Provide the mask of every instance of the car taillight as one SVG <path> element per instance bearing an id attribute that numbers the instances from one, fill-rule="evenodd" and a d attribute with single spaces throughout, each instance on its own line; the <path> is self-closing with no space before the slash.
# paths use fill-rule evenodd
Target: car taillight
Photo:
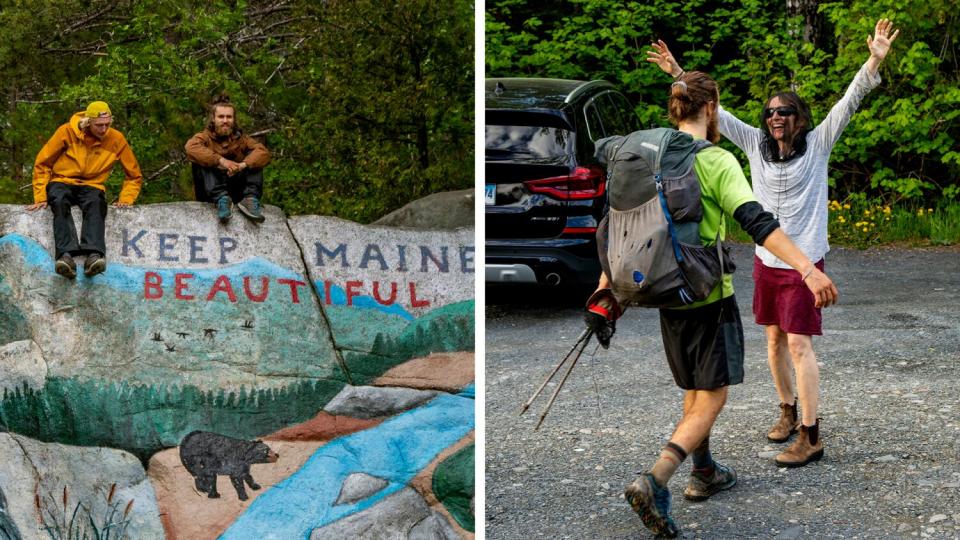
<path id="1" fill-rule="evenodd" d="M 597 166 L 589 166 L 587 167 L 578 167 L 569 175 L 525 181 L 524 183 L 530 192 L 545 194 L 563 200 L 579 200 L 596 198 L 602 196 L 605 190 L 605 177 L 603 169 Z"/>

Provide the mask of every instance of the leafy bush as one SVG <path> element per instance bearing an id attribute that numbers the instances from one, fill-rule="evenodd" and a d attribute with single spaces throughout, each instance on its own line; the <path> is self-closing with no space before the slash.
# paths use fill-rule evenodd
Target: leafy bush
<path id="1" fill-rule="evenodd" d="M 831 199 L 843 200 L 852 194 L 927 207 L 955 200 L 960 192 L 960 122 L 960 82 L 957 44 L 960 28 L 954 2 L 908 0 L 904 2 L 861 0 L 819 3 L 819 11 L 805 18 L 788 14 L 785 1 L 753 0 L 746 2 L 679 1 L 621 2 L 614 0 L 570 0 L 544 5 L 517 0 L 491 0 L 486 8 L 486 76 L 529 76 L 611 80 L 626 91 L 645 126 L 667 125 L 665 109 L 669 78 L 645 59 L 649 43 L 659 38 L 666 40 L 684 68 L 706 70 L 720 83 L 723 106 L 753 125 L 764 100 L 777 90 L 794 89 L 810 103 L 816 120 L 822 120 L 870 54 L 865 43 L 878 18 L 889 17 L 902 32 L 881 68 L 882 85 L 867 96 L 833 151 L 830 165 Z"/>
<path id="2" fill-rule="evenodd" d="M 94 99 L 110 103 L 117 128 L 127 137 L 146 179 L 139 203 L 192 200 L 193 188 L 183 145 L 206 124 L 205 104 L 224 90 L 238 107 L 238 120 L 248 133 L 260 133 L 275 158 L 265 170 L 265 203 L 280 205 L 288 214 L 326 214 L 366 223 L 429 193 L 473 186 L 473 7 L 469 1 L 437 2 L 425 0 L 326 2 L 299 0 L 280 2 L 216 2 L 147 0 L 137 2 L 40 0 L 6 3 L 0 10 L 0 24 L 5 30 L 0 56 L 5 102 L 0 115 L 0 203 L 32 203 L 32 164 L 41 146 L 61 123 Z M 116 197 L 123 174 L 116 166 L 107 188 Z"/>

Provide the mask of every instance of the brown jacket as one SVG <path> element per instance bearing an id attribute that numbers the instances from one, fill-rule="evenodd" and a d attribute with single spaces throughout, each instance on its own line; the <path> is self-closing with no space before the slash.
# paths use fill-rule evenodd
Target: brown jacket
<path id="1" fill-rule="evenodd" d="M 270 163 L 271 157 L 267 148 L 249 136 L 242 134 L 235 134 L 222 140 L 218 140 L 213 132 L 205 130 L 190 138 L 184 147 L 189 161 L 203 167 L 216 167 L 221 157 L 237 162 L 243 162 L 251 169 L 261 169 Z"/>

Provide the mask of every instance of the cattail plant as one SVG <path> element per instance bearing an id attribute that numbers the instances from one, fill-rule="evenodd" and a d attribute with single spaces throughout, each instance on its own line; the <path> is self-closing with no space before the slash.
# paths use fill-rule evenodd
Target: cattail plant
<path id="1" fill-rule="evenodd" d="M 98 522 L 93 513 L 92 506 L 79 500 L 68 515 L 70 494 L 67 486 L 64 487 L 59 501 L 55 500 L 53 495 L 48 492 L 49 503 L 45 505 L 40 493 L 35 494 L 34 500 L 40 522 L 51 540 L 123 540 L 127 538 L 126 532 L 130 522 L 129 518 L 134 504 L 133 498 L 124 503 L 117 498 L 117 483 L 112 483 L 105 496 L 106 508 Z M 119 510 L 123 504 L 123 512 Z"/>

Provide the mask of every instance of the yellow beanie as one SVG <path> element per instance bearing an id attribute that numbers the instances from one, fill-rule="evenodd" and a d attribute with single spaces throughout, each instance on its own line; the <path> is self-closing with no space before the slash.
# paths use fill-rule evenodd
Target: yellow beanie
<path id="1" fill-rule="evenodd" d="M 107 103 L 102 101 L 94 101 L 89 104 L 85 112 L 85 116 L 89 118 L 97 118 L 103 116 L 111 116 L 111 112 Z"/>

